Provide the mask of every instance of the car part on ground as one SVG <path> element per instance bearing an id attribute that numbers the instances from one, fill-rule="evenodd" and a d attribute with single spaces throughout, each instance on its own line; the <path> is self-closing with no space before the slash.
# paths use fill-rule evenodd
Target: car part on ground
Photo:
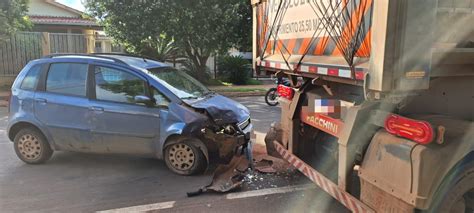
<path id="1" fill-rule="evenodd" d="M 20 159 L 26 163 L 31 164 L 40 164 L 45 162 L 51 158 L 53 151 L 47 142 L 45 138 L 42 133 L 35 129 L 31 128 L 26 128 L 19 131 L 16 135 L 14 139 L 14 148 L 17 155 Z"/>
<path id="2" fill-rule="evenodd" d="M 199 195 L 205 192 L 227 192 L 234 189 L 238 188 L 242 185 L 245 174 L 249 167 L 249 162 L 244 154 L 234 156 L 229 163 L 224 165 L 222 164 L 217 167 L 214 173 L 213 178 L 210 184 L 194 192 L 187 193 L 188 197 Z"/>

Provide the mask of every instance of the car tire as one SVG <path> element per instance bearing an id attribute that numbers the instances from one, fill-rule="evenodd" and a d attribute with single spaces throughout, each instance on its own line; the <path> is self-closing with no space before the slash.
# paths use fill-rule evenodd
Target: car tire
<path id="1" fill-rule="evenodd" d="M 430 208 L 421 212 L 425 213 L 429 213 L 433 212 L 440 213 L 472 212 L 474 209 L 474 203 L 471 202 L 474 200 L 474 161 L 457 166 L 445 177 L 432 202 Z"/>
<path id="2" fill-rule="evenodd" d="M 195 145 L 191 140 L 178 140 L 180 141 L 171 143 L 165 147 L 164 154 L 165 163 L 170 170 L 178 174 L 183 175 L 192 175 L 202 173 L 207 166 L 207 162 L 205 157 L 200 148 Z"/>
<path id="3" fill-rule="evenodd" d="M 31 164 L 41 164 L 45 162 L 51 158 L 53 151 L 50 146 L 43 134 L 36 129 L 32 128 L 26 128 L 21 130 L 15 135 L 14 142 L 14 148 L 17 155 L 20 159 L 26 163 Z"/>

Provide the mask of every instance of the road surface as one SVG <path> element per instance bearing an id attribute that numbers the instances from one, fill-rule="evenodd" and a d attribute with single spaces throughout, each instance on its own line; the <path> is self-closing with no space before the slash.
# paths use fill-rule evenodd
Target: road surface
<path id="1" fill-rule="evenodd" d="M 6 108 L 0 108 L 0 212 L 91 212 L 109 210 L 121 212 L 139 211 L 184 212 L 328 212 L 327 206 L 333 205 L 330 198 L 325 194 L 314 188 L 301 175 L 283 176 L 260 175 L 255 177 L 253 184 L 247 184 L 244 189 L 230 194 L 204 194 L 200 196 L 190 198 L 186 198 L 186 192 L 193 191 L 204 185 L 208 184 L 211 178 L 211 172 L 198 176 L 181 176 L 171 173 L 166 167 L 163 161 L 125 156 L 87 154 L 67 152 L 56 152 L 51 160 L 42 165 L 26 165 L 16 157 L 12 144 L 8 139 L 5 132 L 7 117 Z M 248 107 L 251 111 L 255 130 L 262 132 L 266 132 L 273 121 L 279 120 L 280 109 L 276 107 L 269 107 L 264 102 L 263 97 L 243 97 L 235 99 Z M 335 208 L 329 212 L 339 212 L 342 208 L 337 203 Z"/>

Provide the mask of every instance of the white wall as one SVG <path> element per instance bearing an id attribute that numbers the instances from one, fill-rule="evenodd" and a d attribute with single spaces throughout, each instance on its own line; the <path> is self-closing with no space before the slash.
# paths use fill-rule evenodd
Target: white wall
<path id="1" fill-rule="evenodd" d="M 26 13 L 29 15 L 51 16 L 75 17 L 79 17 L 79 15 L 61 8 L 55 6 L 51 4 L 47 3 L 43 0 L 29 0 L 29 11 Z"/>

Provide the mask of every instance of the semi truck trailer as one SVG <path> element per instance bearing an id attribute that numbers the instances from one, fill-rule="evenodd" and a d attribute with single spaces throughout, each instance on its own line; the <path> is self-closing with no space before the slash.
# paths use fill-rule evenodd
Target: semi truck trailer
<path id="1" fill-rule="evenodd" d="M 290 79 L 291 86 L 278 85 L 281 120 L 273 125 L 265 137 L 268 154 L 282 157 L 323 190 L 350 210 L 356 212 L 465 212 L 474 210 L 474 1 L 422 0 L 251 0 L 253 11 L 253 66 L 258 74 L 270 74 Z"/>

